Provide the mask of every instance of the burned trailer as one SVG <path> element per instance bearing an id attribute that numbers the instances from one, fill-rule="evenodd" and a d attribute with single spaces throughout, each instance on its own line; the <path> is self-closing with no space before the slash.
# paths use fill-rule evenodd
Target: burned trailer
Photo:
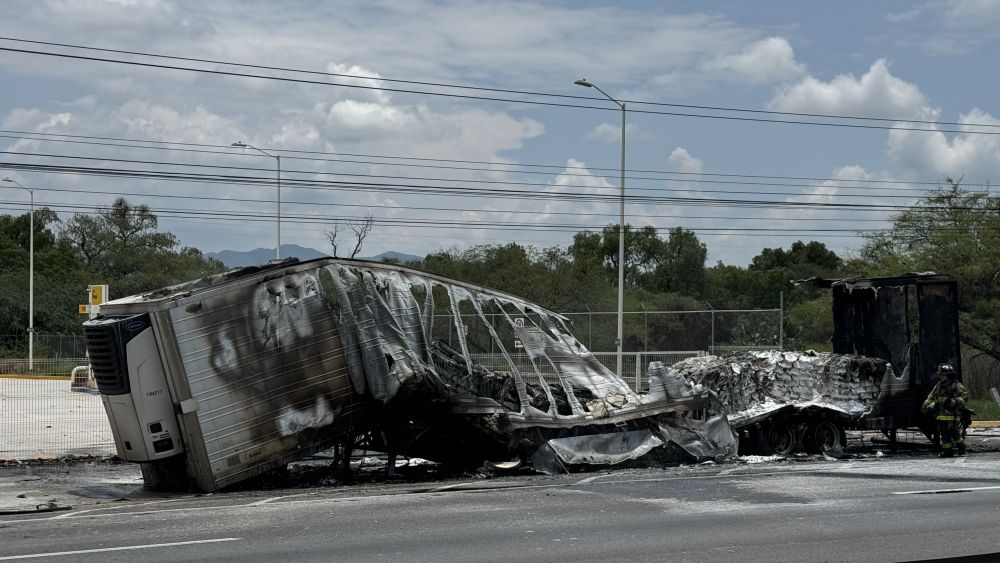
<path id="1" fill-rule="evenodd" d="M 936 381 L 934 374 L 939 363 L 950 363 L 961 372 L 956 283 L 950 276 L 926 273 L 890 277 L 841 280 L 810 279 L 798 282 L 832 290 L 834 330 L 831 353 L 773 351 L 740 353 L 721 358 L 707 357 L 687 359 L 672 366 L 680 377 L 691 379 L 717 391 L 745 451 L 768 454 L 786 454 L 798 450 L 833 453 L 843 449 L 847 429 L 878 430 L 894 441 L 897 429 L 917 428 L 932 441 L 936 440 L 934 419 L 920 412 L 921 405 Z"/>
<path id="2" fill-rule="evenodd" d="M 245 268 L 104 304 L 99 317 L 84 324 L 91 363 L 121 458 L 141 464 L 147 485 L 210 491 L 246 480 L 338 444 L 349 446 L 361 437 L 388 452 L 466 466 L 492 461 L 519 460 L 545 470 L 567 470 L 568 466 L 622 463 L 667 450 L 697 458 L 735 453 L 735 439 L 723 416 L 701 421 L 691 414 L 705 411 L 712 398 L 708 391 L 673 396 L 662 389 L 637 394 L 604 366 L 571 335 L 564 317 L 517 297 L 390 264 L 328 258 L 302 262 L 293 259 L 264 266 Z"/>
<path id="3" fill-rule="evenodd" d="M 690 379 L 717 392 L 721 403 L 725 406 L 732 429 L 740 434 L 740 454 L 786 455 L 801 450 L 811 453 L 837 454 L 846 444 L 846 429 L 854 427 L 871 408 L 880 392 L 880 386 L 891 370 L 884 360 L 850 354 L 783 351 L 736 352 L 726 356 L 704 356 L 685 359 L 671 367 L 679 377 Z"/>
<path id="4" fill-rule="evenodd" d="M 919 273 L 888 277 L 835 280 L 810 280 L 817 287 L 828 287 L 832 290 L 834 323 L 833 348 L 834 353 L 856 354 L 883 359 L 891 366 L 892 376 L 882 381 L 879 394 L 871 408 L 859 423 L 859 428 L 879 430 L 894 438 L 897 429 L 917 428 L 933 441 L 936 430 L 933 419 L 920 412 L 920 406 L 936 382 L 935 373 L 940 363 L 949 363 L 957 370 L 961 380 L 961 351 L 960 347 L 957 282 L 949 274 Z"/>

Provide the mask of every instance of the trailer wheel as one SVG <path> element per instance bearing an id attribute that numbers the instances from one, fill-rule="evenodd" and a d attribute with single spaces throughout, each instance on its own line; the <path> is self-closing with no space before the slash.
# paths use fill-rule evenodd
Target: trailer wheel
<path id="1" fill-rule="evenodd" d="M 812 448 L 817 453 L 836 456 L 841 455 L 846 444 L 846 432 L 840 425 L 833 421 L 827 420 L 823 420 L 816 423 L 810 429 L 810 436 Z"/>
<path id="2" fill-rule="evenodd" d="M 795 430 L 793 426 L 784 422 L 775 422 L 763 430 L 760 436 L 760 448 L 765 455 L 787 455 L 793 452 L 796 448 L 797 443 Z"/>
<path id="3" fill-rule="evenodd" d="M 197 483 L 187 475 L 185 454 L 151 462 L 140 463 L 140 468 L 145 488 L 156 491 L 173 492 L 186 492 L 198 490 Z"/>

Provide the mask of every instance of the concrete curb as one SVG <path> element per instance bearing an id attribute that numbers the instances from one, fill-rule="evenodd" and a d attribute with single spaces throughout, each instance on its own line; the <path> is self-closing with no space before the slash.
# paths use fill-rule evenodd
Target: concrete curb
<path id="1" fill-rule="evenodd" d="M 1000 421 L 989 421 L 973 420 L 970 427 L 979 428 L 991 428 L 1000 427 Z"/>

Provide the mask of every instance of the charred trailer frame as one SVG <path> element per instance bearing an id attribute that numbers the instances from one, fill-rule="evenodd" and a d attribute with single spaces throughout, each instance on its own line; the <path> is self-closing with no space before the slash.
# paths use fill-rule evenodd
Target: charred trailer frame
<path id="1" fill-rule="evenodd" d="M 722 377 L 708 387 L 717 388 L 730 410 L 730 424 L 742 437 L 740 443 L 745 453 L 788 454 L 799 449 L 836 455 L 846 446 L 846 429 L 878 430 L 894 441 L 898 429 L 917 428 L 932 442 L 937 441 L 935 420 L 919 411 L 934 382 L 937 365 L 947 362 L 961 370 L 956 281 L 949 276 L 928 273 L 885 277 L 836 280 L 813 279 L 796 282 L 832 290 L 833 354 L 778 352 L 749 353 L 750 358 L 732 358 L 698 369 L 698 359 L 687 360 L 685 377 Z M 747 404 L 734 404 L 748 388 L 757 390 L 759 397 Z"/>
<path id="2" fill-rule="evenodd" d="M 858 428 L 880 430 L 891 436 L 897 429 L 917 427 L 932 440 L 935 430 L 933 420 L 920 412 L 920 407 L 936 381 L 934 374 L 939 363 L 950 363 L 961 373 L 957 282 L 950 275 L 925 273 L 898 276 L 841 280 L 813 280 L 818 286 L 831 288 L 833 295 L 834 334 L 832 343 L 834 353 L 855 354 L 883 359 L 893 368 L 882 381 L 879 395 L 872 408 L 857 424 Z"/>
<path id="3" fill-rule="evenodd" d="M 293 259 L 261 267 L 247 268 L 103 304 L 101 317 L 83 324 L 96 378 L 121 457 L 141 464 L 147 484 L 212 491 L 284 466 L 307 455 L 364 437 L 396 453 L 452 463 L 471 464 L 517 458 L 558 467 L 566 463 L 616 463 L 641 456 L 661 444 L 672 444 L 697 458 L 735 451 L 735 440 L 724 417 L 704 424 L 687 418 L 673 425 L 669 418 L 707 409 L 709 392 L 672 397 L 662 389 L 638 394 L 573 337 L 563 316 L 511 295 L 390 264 L 328 258 L 302 262 Z"/>

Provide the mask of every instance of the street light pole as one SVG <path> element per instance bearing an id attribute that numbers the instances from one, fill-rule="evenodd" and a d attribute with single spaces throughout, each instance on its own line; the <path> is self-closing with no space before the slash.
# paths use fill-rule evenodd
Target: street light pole
<path id="1" fill-rule="evenodd" d="M 29 193 L 30 202 L 29 229 L 29 325 L 28 329 L 29 341 L 28 356 L 29 354 L 29 364 L 28 368 L 29 372 L 33 372 L 33 344 L 34 340 L 33 317 L 34 288 L 33 257 L 34 253 L 33 246 L 33 190 L 8 177 L 4 177 L 2 181 L 12 183 Z"/>
<path id="2" fill-rule="evenodd" d="M 625 240 L 625 156 L 626 142 L 625 138 L 626 118 L 626 105 L 612 97 L 595 84 L 584 79 L 575 80 L 575 84 L 586 87 L 593 87 L 621 108 L 621 132 L 620 183 L 619 230 L 618 271 L 617 336 L 616 340 L 617 374 L 621 377 L 623 373 L 623 306 L 624 284 Z"/>
<path id="3" fill-rule="evenodd" d="M 277 183 L 276 181 L 277 193 L 276 199 L 277 205 L 277 231 L 276 236 L 277 240 L 276 255 L 276 259 L 281 259 L 281 167 L 281 159 L 280 155 L 270 153 L 247 143 L 241 141 L 230 144 L 231 146 L 241 148 L 251 148 L 265 155 L 276 159 Z"/>

